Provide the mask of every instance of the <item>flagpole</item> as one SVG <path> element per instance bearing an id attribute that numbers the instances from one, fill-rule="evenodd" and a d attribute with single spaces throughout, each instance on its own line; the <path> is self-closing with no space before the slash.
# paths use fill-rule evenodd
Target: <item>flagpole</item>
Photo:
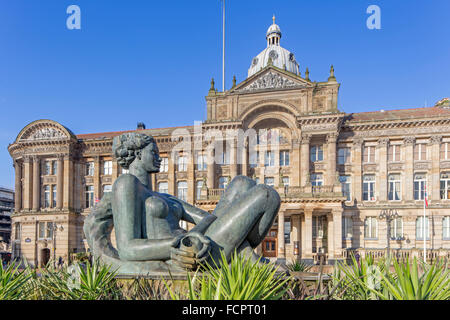
<path id="1" fill-rule="evenodd" d="M 223 61 L 223 65 L 222 83 L 222 87 L 224 93 L 225 91 L 225 8 L 226 10 L 225 4 L 225 0 L 223 0 Z"/>
<path id="2" fill-rule="evenodd" d="M 427 195 L 426 184 L 425 186 L 424 203 L 423 221 L 423 230 L 424 248 L 424 263 L 426 263 L 426 230 L 425 232 L 426 224 L 426 209 L 427 199 L 428 193 Z"/>

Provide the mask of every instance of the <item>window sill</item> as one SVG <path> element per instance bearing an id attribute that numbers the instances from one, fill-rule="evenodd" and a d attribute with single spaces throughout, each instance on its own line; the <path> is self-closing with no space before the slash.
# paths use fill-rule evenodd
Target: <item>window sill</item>
<path id="1" fill-rule="evenodd" d="M 364 238 L 365 241 L 377 241 L 380 239 L 376 238 Z"/>

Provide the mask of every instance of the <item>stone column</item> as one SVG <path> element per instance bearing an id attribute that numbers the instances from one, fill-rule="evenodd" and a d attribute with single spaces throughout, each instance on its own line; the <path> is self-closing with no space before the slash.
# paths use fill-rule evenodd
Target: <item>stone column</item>
<path id="1" fill-rule="evenodd" d="M 237 155 L 237 148 L 236 141 L 234 138 L 230 143 L 231 148 L 229 149 L 231 150 L 230 155 L 230 174 L 231 178 L 230 182 L 234 177 L 238 175 Z"/>
<path id="2" fill-rule="evenodd" d="M 300 165 L 301 177 L 301 186 L 304 187 L 308 182 L 310 178 L 309 179 L 310 171 L 310 145 L 311 135 L 309 134 L 302 134 L 301 149 L 301 155 L 300 153 L 301 159 Z"/>
<path id="3" fill-rule="evenodd" d="M 338 136 L 338 132 L 334 132 L 327 135 L 327 176 L 326 185 L 330 186 L 335 185 L 336 181 L 336 158 L 337 160 L 336 151 L 336 145 Z"/>
<path id="4" fill-rule="evenodd" d="M 430 141 L 431 145 L 431 158 L 432 160 L 431 179 L 428 181 L 432 183 L 429 187 L 427 186 L 428 193 L 431 190 L 431 200 L 436 202 L 440 202 L 440 147 L 442 140 L 442 136 L 438 135 L 436 136 L 432 136 Z M 430 228 L 431 231 L 431 225 Z"/>
<path id="5" fill-rule="evenodd" d="M 291 146 L 292 151 L 290 155 L 290 165 L 291 169 L 290 178 L 290 185 L 296 187 L 300 186 L 300 176 L 301 176 L 300 172 L 301 168 L 300 149 L 301 144 L 299 140 L 295 139 L 293 140 L 292 141 L 292 148 Z"/>
<path id="6" fill-rule="evenodd" d="M 415 137 L 410 136 L 404 139 L 404 148 L 405 152 L 404 156 L 405 160 L 405 170 L 404 175 L 405 179 L 405 183 L 402 188 L 402 192 L 404 193 L 404 200 L 409 201 L 413 201 L 414 199 L 413 191 L 414 187 L 414 153 Z"/>
<path id="7" fill-rule="evenodd" d="M 195 152 L 191 152 L 188 156 L 189 161 L 187 169 L 187 177 L 188 187 L 187 202 L 190 203 L 194 203 L 194 199 L 195 199 L 194 195 L 196 190 L 195 181 L 195 176 L 194 172 L 195 168 L 195 160 L 194 162 L 195 156 Z"/>
<path id="8" fill-rule="evenodd" d="M 64 160 L 63 171 L 64 169 L 63 178 L 63 209 L 68 210 L 73 207 L 73 162 L 71 158 L 70 159 L 70 154 L 65 154 L 64 156 Z"/>
<path id="9" fill-rule="evenodd" d="M 312 219 L 313 209 L 311 208 L 305 208 L 304 212 L 305 224 L 305 236 L 303 245 L 302 256 L 307 259 L 312 259 Z"/>
<path id="10" fill-rule="evenodd" d="M 101 172 L 102 170 L 101 165 L 100 156 L 95 156 L 94 159 L 94 175 L 93 179 L 94 183 L 94 201 L 95 203 L 95 199 L 100 199 L 102 195 Z"/>
<path id="11" fill-rule="evenodd" d="M 208 189 L 214 189 L 215 187 L 215 169 L 214 148 L 214 143 L 212 143 L 208 145 L 207 150 L 207 185 Z"/>
<path id="12" fill-rule="evenodd" d="M 168 160 L 168 193 L 172 195 L 176 195 L 175 191 L 176 177 L 175 173 L 176 157 L 176 152 L 171 152 L 170 155 L 171 155 Z"/>
<path id="13" fill-rule="evenodd" d="M 32 175 L 32 160 L 30 156 L 25 156 L 24 159 L 24 175 L 23 182 L 24 186 L 23 201 L 23 208 L 26 210 L 31 210 L 32 206 L 32 184 L 33 180 Z"/>
<path id="14" fill-rule="evenodd" d="M 63 155 L 58 155 L 57 162 L 57 199 L 56 203 L 57 205 L 57 209 L 61 210 L 63 207 L 63 189 L 64 191 L 63 185 L 64 183 L 63 178 L 64 168 Z"/>
<path id="15" fill-rule="evenodd" d="M 362 203 L 362 150 L 363 140 L 358 138 L 353 141 L 353 162 L 352 169 L 354 173 L 352 179 L 352 199 L 357 203 Z"/>
<path id="16" fill-rule="evenodd" d="M 40 189 L 40 160 L 37 156 L 33 156 L 33 188 L 32 186 L 33 192 L 33 198 L 32 202 L 33 206 L 32 207 L 33 211 L 39 211 L 40 209 L 40 194 L 41 196 Z"/>
<path id="17" fill-rule="evenodd" d="M 333 219 L 334 245 L 334 257 L 339 259 L 342 255 L 342 219 L 343 209 L 341 208 L 336 208 L 332 210 Z"/>
<path id="18" fill-rule="evenodd" d="M 378 195 L 377 199 L 381 202 L 387 202 L 388 185 L 387 178 L 388 173 L 387 162 L 387 150 L 389 142 L 389 138 L 383 138 L 378 141 L 378 153 L 379 173 L 376 177 L 377 181 L 376 182 L 378 191 Z"/>
<path id="19" fill-rule="evenodd" d="M 333 213 L 329 213 L 328 215 L 327 213 L 327 234 L 328 258 L 330 259 L 334 259 L 335 253 L 335 246 L 334 227 L 334 220 Z"/>
<path id="20" fill-rule="evenodd" d="M 21 210 L 22 206 L 22 167 L 21 163 L 17 160 L 14 160 L 15 176 L 15 212 L 19 212 Z"/>
<path id="21" fill-rule="evenodd" d="M 278 252 L 277 257 L 283 259 L 285 258 L 285 240 L 284 235 L 285 231 L 284 228 L 285 216 L 285 212 L 283 211 L 279 211 L 278 216 Z"/>
<path id="22" fill-rule="evenodd" d="M 302 252 L 303 248 L 303 244 L 302 237 L 303 233 L 301 229 L 301 221 L 299 213 L 294 215 L 291 215 L 292 235 L 292 240 L 291 238 L 292 244 L 292 250 L 293 250 L 292 254 L 293 254 L 295 258 L 301 257 Z M 298 244 L 298 252 L 296 255 L 296 251 L 295 247 L 297 242 Z"/>
<path id="23" fill-rule="evenodd" d="M 242 151 L 241 150 L 242 154 L 241 174 L 244 176 L 248 176 L 248 157 L 249 153 L 248 140 L 246 140 L 244 144 L 244 147 Z"/>

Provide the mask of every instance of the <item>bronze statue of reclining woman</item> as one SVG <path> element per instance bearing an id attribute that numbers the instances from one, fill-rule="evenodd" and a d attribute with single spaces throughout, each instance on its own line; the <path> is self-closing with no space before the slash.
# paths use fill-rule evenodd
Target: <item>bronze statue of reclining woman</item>
<path id="1" fill-rule="evenodd" d="M 274 189 L 265 185 L 257 185 L 255 181 L 247 177 L 241 176 L 235 177 L 228 186 L 212 214 L 195 207 L 171 195 L 160 193 L 150 190 L 150 175 L 159 172 L 161 160 L 156 142 L 153 137 L 138 133 L 126 133 L 113 139 L 113 153 L 121 167 L 129 170 L 129 174 L 123 174 L 117 178 L 110 193 L 106 193 L 85 221 L 84 232 L 93 256 L 117 269 L 119 274 L 128 275 L 144 275 L 168 271 L 195 270 L 201 262 L 207 261 L 211 264 L 218 261 L 223 250 L 228 260 L 235 249 L 246 256 L 255 255 L 253 250 L 261 243 L 272 225 L 280 207 L 280 197 Z M 180 220 L 196 225 L 192 230 L 186 231 L 180 227 Z M 110 237 L 113 226 L 115 230 L 117 249 L 112 246 Z"/>

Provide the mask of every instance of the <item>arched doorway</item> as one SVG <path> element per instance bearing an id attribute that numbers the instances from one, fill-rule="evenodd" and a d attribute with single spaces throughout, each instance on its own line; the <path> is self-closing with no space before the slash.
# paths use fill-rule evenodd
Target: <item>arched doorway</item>
<path id="1" fill-rule="evenodd" d="M 50 249 L 48 248 L 44 248 L 40 250 L 40 267 L 45 267 L 49 261 L 50 259 Z"/>

